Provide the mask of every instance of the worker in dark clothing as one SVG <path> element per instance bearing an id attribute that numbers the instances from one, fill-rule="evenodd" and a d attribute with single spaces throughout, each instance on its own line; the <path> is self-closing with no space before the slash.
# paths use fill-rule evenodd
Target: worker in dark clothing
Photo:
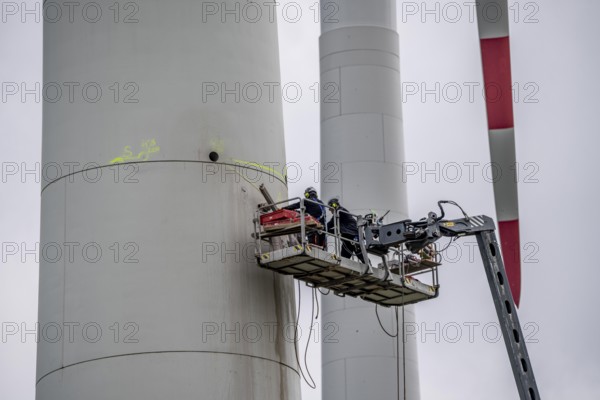
<path id="1" fill-rule="evenodd" d="M 359 239 L 357 223 L 356 219 L 350 214 L 348 210 L 343 207 L 339 204 L 339 199 L 334 197 L 328 203 L 329 206 L 333 208 L 338 215 L 340 233 L 342 238 L 341 256 L 345 258 L 350 258 L 354 253 L 362 263 L 366 263 L 360 247 L 358 243 Z M 335 220 L 333 216 L 327 225 L 327 232 L 335 232 Z"/>
<path id="2" fill-rule="evenodd" d="M 321 230 L 326 226 L 326 208 L 323 202 L 318 197 L 316 189 L 312 187 L 308 187 L 304 192 L 304 196 L 309 201 L 304 201 L 305 212 L 315 218 L 321 225 Z M 308 242 L 326 249 L 326 237 L 325 233 L 311 232 L 308 235 Z M 290 210 L 297 210 L 301 207 L 301 203 L 298 202 L 283 208 L 285 209 Z"/>

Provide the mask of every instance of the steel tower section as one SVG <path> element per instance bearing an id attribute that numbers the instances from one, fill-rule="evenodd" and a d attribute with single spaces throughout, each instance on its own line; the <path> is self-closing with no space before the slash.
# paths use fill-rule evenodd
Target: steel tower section
<path id="1" fill-rule="evenodd" d="M 357 215 L 374 209 L 380 212 L 391 210 L 388 220 L 407 219 L 407 202 L 406 185 L 402 183 L 402 163 L 404 159 L 401 107 L 399 63 L 399 39 L 396 23 L 396 2 L 390 0 L 374 2 L 355 0 L 322 0 L 321 4 L 322 18 L 322 34 L 320 38 L 321 110 L 321 187 L 324 201 L 335 195 L 340 196 L 341 204 Z M 418 366 L 415 342 L 402 343 L 402 329 L 397 338 L 389 338 L 378 325 L 373 304 L 350 298 L 341 298 L 323 295 L 323 338 L 333 325 L 338 330 L 339 342 L 322 344 L 322 368 L 323 398 L 355 400 L 369 398 L 394 398 L 415 400 L 419 398 Z M 393 310 L 380 309 L 380 314 L 387 329 L 394 333 L 396 322 Z M 414 322 L 414 307 L 406 307 L 403 314 L 406 322 Z M 399 314 L 402 327 L 402 308 Z"/>
<path id="2" fill-rule="evenodd" d="M 43 181 L 41 199 L 41 249 L 39 309 L 40 327 L 48 327 L 38 345 L 37 400 L 179 399 L 300 399 L 300 385 L 292 343 L 283 329 L 295 319 L 293 279 L 280 277 L 256 267 L 251 235 L 254 209 L 263 198 L 257 188 L 263 182 L 274 196 L 288 197 L 284 174 L 285 152 L 280 95 L 269 95 L 280 80 L 276 21 L 269 19 L 267 9 L 257 22 L 236 15 L 246 2 L 216 2 L 143 0 L 127 4 L 108 1 L 93 2 L 102 10 L 76 8 L 72 22 L 65 13 L 60 20 L 44 23 Z M 60 337 L 52 329 L 63 329 Z"/>

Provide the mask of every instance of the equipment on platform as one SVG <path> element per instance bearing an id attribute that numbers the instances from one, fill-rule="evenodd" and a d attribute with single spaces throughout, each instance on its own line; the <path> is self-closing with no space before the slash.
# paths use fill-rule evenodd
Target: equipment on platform
<path id="1" fill-rule="evenodd" d="M 297 198 L 259 206 L 254 221 L 258 266 L 286 275 L 290 275 L 311 287 L 329 289 L 336 295 L 357 297 L 384 306 L 402 306 L 435 298 L 439 295 L 438 270 L 441 259 L 435 243 L 444 236 L 455 239 L 465 236 L 475 236 L 477 240 L 519 393 L 521 399 L 536 400 L 540 398 L 513 300 L 495 233 L 495 225 L 492 219 L 484 215 L 470 217 L 453 201 L 438 201 L 441 215 L 430 212 L 427 217 L 417 221 L 407 220 L 386 224 L 373 213 L 365 216 L 353 215 L 357 220 L 359 235 L 358 243 L 341 236 L 339 226 L 339 208 L 327 207 L 334 219 L 335 233 L 326 232 L 320 224 L 305 213 L 305 203 L 313 200 L 302 198 Z M 361 247 L 362 253 L 378 257 L 382 260 L 376 267 L 372 265 L 368 257 L 364 263 L 340 256 L 340 249 L 345 240 Z M 309 244 L 306 239 L 309 233 L 327 234 L 328 239 L 326 248 L 319 248 Z M 445 221 L 444 203 L 455 205 L 462 211 L 464 218 Z M 300 213 L 277 209 L 279 204 L 300 201 Z M 288 236 L 289 240 L 271 240 Z M 277 249 L 270 245 L 276 241 Z"/>

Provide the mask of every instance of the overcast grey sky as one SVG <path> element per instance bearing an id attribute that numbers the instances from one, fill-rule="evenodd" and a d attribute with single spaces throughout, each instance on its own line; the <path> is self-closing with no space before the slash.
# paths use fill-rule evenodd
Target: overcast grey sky
<path id="1" fill-rule="evenodd" d="M 595 254 L 596 213 L 600 190 L 596 152 L 600 142 L 596 121 L 600 104 L 598 100 L 600 60 L 598 48 L 600 3 L 593 0 L 562 1 L 549 0 L 533 2 L 510 2 L 512 74 L 515 85 L 515 119 L 522 252 L 523 281 L 520 317 L 529 340 L 528 349 L 543 399 L 597 399 L 600 392 L 600 348 L 597 337 L 600 326 L 596 288 L 600 275 L 600 266 Z M 409 208 L 412 219 L 422 218 L 440 198 L 456 200 L 471 214 L 495 215 L 492 187 L 486 171 L 489 155 L 477 28 L 468 15 L 468 7 L 462 6 L 460 19 L 440 2 L 438 20 L 435 14 L 422 14 L 424 2 L 398 2 L 402 85 L 435 90 L 439 82 L 439 96 L 404 93 L 403 108 L 406 159 L 418 172 L 406 177 L 409 187 Z M 468 243 L 449 249 L 446 264 L 440 269 L 441 297 L 417 306 L 421 394 L 423 399 L 479 399 L 502 400 L 516 398 L 516 391 L 503 343 L 495 333 L 496 315 L 477 251 L 470 260 Z M 307 172 L 319 159 L 318 149 L 304 143 L 319 141 L 319 104 L 313 99 L 310 87 L 319 80 L 318 53 L 319 27 L 304 4 L 305 16 L 295 23 L 279 18 L 282 82 L 298 82 L 305 93 L 298 103 L 283 102 L 288 161 L 299 162 Z M 0 82 L 41 82 L 42 78 L 42 25 L 30 19 L 24 24 L 17 17 L 0 21 Z M 5 169 L 11 163 L 34 165 L 41 155 L 41 103 L 3 99 L 0 103 L 0 159 Z M 39 240 L 39 184 L 31 174 L 23 180 L 4 175 L 0 188 L 0 243 L 34 243 Z M 37 319 L 37 265 L 32 255 L 23 260 L 8 256 L 0 265 L 0 321 L 34 324 Z M 24 342 L 7 339 L 0 342 L 0 398 L 33 400 L 35 385 L 35 342 L 30 336 Z M 310 369 L 318 384 L 317 390 L 304 389 L 304 400 L 320 400 L 319 345 L 310 345 Z M 307 186 L 316 184 L 311 174 L 304 174 L 301 180 L 290 185 L 290 194 L 297 195 Z M 408 3 L 418 6 L 417 14 L 402 13 Z M 435 1 L 424 1 L 427 9 L 435 9 Z M 472 99 L 468 89 L 478 83 Z M 463 94 L 457 101 L 455 91 L 458 86 Z M 452 171 L 459 164 L 460 180 Z"/>

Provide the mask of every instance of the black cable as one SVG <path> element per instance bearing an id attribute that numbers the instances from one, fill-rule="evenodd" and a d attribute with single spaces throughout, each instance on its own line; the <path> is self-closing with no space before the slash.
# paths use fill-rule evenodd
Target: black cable
<path id="1" fill-rule="evenodd" d="M 441 250 L 436 253 L 440 254 L 443 253 L 445 251 L 449 248 L 452 243 L 458 239 L 458 237 L 452 237 L 447 245 Z"/>
<path id="2" fill-rule="evenodd" d="M 298 324 L 301 307 L 301 299 L 300 284 L 298 280 L 298 307 L 296 319 L 294 327 L 294 347 L 295 351 L 296 359 L 299 369 L 303 377 L 302 369 L 300 365 L 298 355 L 296 343 L 297 341 L 297 336 Z"/>
<path id="3" fill-rule="evenodd" d="M 399 346 L 400 346 L 397 339 L 396 348 L 396 360 L 397 372 L 396 376 L 397 380 L 397 396 L 398 400 L 400 400 L 400 377 L 399 379 L 400 368 Z M 397 329 L 399 329 L 398 314 L 398 307 L 395 307 L 396 320 L 397 324 Z"/>
<path id="4" fill-rule="evenodd" d="M 406 373 L 405 334 L 405 329 L 404 294 L 403 290 L 401 300 L 402 306 L 402 339 L 402 350 L 403 360 L 402 358 L 403 366 L 403 399 L 406 400 Z M 400 361 L 399 352 L 400 344 L 398 343 L 399 337 L 396 344 L 397 372 L 397 392 L 398 400 L 400 400 L 400 390 L 399 365 Z M 399 326 L 398 305 L 395 308 L 396 321 L 397 327 L 397 331 L 399 334 Z"/>
<path id="5" fill-rule="evenodd" d="M 441 215 L 435 221 L 439 221 L 443 219 L 445 215 L 445 211 L 442 205 L 443 204 L 448 204 L 453 205 L 459 208 L 463 214 L 466 220 L 469 221 L 469 217 L 467 214 L 459 204 L 453 201 L 449 200 L 442 200 L 438 201 L 438 207 L 439 207 L 441 211 Z"/>
<path id="6" fill-rule="evenodd" d="M 307 357 L 310 340 L 312 335 L 313 325 L 312 325 L 314 313 L 315 303 L 315 298 L 313 295 L 312 300 L 311 319 L 309 329 L 309 334 L 307 340 L 304 357 L 304 361 L 306 372 L 308 376 L 311 380 L 312 384 L 310 384 L 307 380 L 306 383 L 313 389 L 317 388 L 316 387 L 316 383 L 314 379 L 310 373 L 307 362 Z M 313 292 L 314 294 L 314 289 Z"/>
<path id="7" fill-rule="evenodd" d="M 402 315 L 403 319 L 402 328 L 403 326 L 402 332 L 403 336 L 402 336 L 403 358 L 403 389 L 404 394 L 403 399 L 406 400 L 407 391 L 406 384 L 406 356 L 405 352 L 406 348 L 405 343 L 405 309 L 404 304 L 403 302 L 402 309 Z M 396 307 L 396 312 L 397 322 L 398 320 L 398 312 Z M 404 294 L 403 292 L 403 296 L 404 298 Z"/>
<path id="8" fill-rule="evenodd" d="M 299 360 L 297 343 L 298 341 L 298 326 L 300 314 L 301 306 L 301 292 L 300 281 L 298 281 L 298 308 L 296 322 L 294 328 L 294 345 L 295 355 L 298 367 L 299 370 L 303 379 L 307 384 L 307 385 L 313 389 L 317 388 L 313 380 L 312 386 L 307 380 Z"/>
<path id="9" fill-rule="evenodd" d="M 306 378 L 302 369 L 302 365 L 300 365 L 300 359 L 298 356 L 298 347 L 297 345 L 299 341 L 298 338 L 298 324 L 300 321 L 300 311 L 302 307 L 302 292 L 300 289 L 300 281 L 298 281 L 298 313 L 296 317 L 296 323 L 294 326 L 294 352 L 296 355 L 296 362 L 298 365 L 298 370 L 300 370 L 300 374 L 308 386 L 312 389 L 316 389 L 317 387 L 314 380 L 310 374 L 307 370 L 308 375 L 312 381 L 312 385 Z M 312 312 L 311 314 L 311 324 L 312 322 Z M 308 342 L 306 347 L 308 351 Z M 313 308 L 314 306 L 314 298 L 313 300 Z M 306 364 L 306 357 L 304 363 Z M 309 341 L 310 339 L 310 333 L 309 335 Z M 312 325 L 311 330 L 312 332 Z"/>
<path id="10" fill-rule="evenodd" d="M 318 319 L 320 307 L 319 309 L 319 303 L 318 299 L 317 290 L 316 288 L 313 288 L 313 292 L 314 298 L 316 302 L 316 306 L 317 310 L 316 314 L 314 318 L 315 320 Z"/>
<path id="11" fill-rule="evenodd" d="M 385 333 L 390 337 L 394 338 L 398 337 L 398 328 L 396 334 L 393 335 L 388 332 L 387 331 L 384 327 L 380 319 L 378 312 L 378 304 L 376 304 L 375 307 L 375 312 L 380 326 Z"/>

